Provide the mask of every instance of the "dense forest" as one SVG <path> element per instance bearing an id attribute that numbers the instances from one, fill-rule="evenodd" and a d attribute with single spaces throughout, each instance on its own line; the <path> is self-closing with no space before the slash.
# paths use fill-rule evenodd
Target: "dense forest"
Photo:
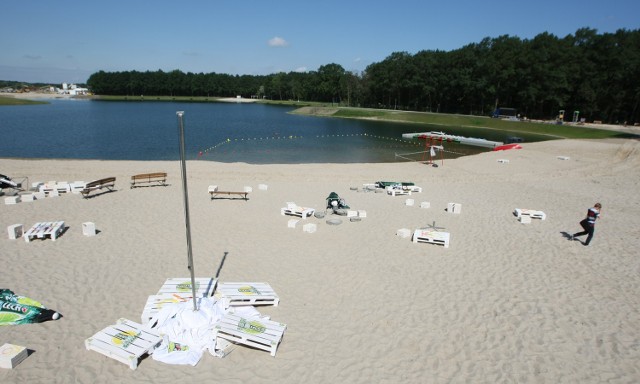
<path id="1" fill-rule="evenodd" d="M 351 72 L 334 63 L 321 66 L 317 71 L 280 73 L 256 76 L 207 73 L 148 71 L 96 72 L 86 82 L 93 92 L 100 95 L 237 96 L 283 100 L 298 100 L 336 103 L 336 105 L 464 114 L 489 115 L 498 107 L 516 108 L 521 117 L 552 120 L 563 109 L 570 119 L 574 111 L 579 111 L 582 118 L 612 123 L 640 123 L 640 30 L 619 30 L 614 33 L 599 34 L 595 29 L 583 28 L 563 38 L 544 32 L 529 40 L 506 35 L 482 40 L 452 51 L 426 50 L 415 53 L 395 52 L 380 62 L 371 64 L 361 73 Z"/>

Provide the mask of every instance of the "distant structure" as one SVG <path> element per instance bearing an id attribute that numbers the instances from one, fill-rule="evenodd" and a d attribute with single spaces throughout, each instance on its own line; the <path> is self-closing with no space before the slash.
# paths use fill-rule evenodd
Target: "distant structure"
<path id="1" fill-rule="evenodd" d="M 518 117 L 517 116 L 517 109 L 513 108 L 500 107 L 495 109 L 492 115 L 493 118 L 505 118 L 509 119 Z"/>
<path id="2" fill-rule="evenodd" d="M 88 88 L 85 88 L 79 87 L 75 84 L 72 84 L 62 83 L 62 88 L 56 88 L 57 93 L 59 94 L 76 96 L 79 95 L 85 95 L 89 92 Z"/>

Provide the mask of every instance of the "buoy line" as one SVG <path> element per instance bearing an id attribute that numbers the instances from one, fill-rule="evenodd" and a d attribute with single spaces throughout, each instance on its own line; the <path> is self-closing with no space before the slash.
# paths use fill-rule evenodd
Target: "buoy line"
<path id="1" fill-rule="evenodd" d="M 199 156 L 211 152 L 219 147 L 233 143 L 243 143 L 264 141 L 283 140 L 295 140 L 309 138 L 301 135 L 289 135 L 285 136 L 274 136 L 238 138 L 229 138 L 210 147 L 199 151 Z M 364 137 L 382 140 L 393 141 L 398 143 L 398 147 L 403 146 L 421 146 L 419 142 L 408 142 L 400 138 L 389 137 L 376 135 L 372 135 L 365 133 L 359 134 L 343 134 L 321 135 L 316 135 L 314 139 L 324 139 L 345 138 Z M 365 149 L 371 148 L 373 149 L 386 148 L 384 147 L 365 147 Z M 393 149 L 393 146 L 388 147 Z"/>

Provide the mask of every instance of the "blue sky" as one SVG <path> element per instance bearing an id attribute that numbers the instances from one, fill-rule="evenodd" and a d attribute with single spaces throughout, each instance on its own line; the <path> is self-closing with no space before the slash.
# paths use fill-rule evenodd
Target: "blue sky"
<path id="1" fill-rule="evenodd" d="M 455 0 L 337 1 L 200 0 L 106 1 L 69 0 L 6 0 L 0 2 L 0 80 L 59 83 L 66 82 L 83 83 L 93 73 L 99 71 L 159 70 L 168 71 L 261 75 L 279 72 L 312 71 L 323 65 L 335 63 L 350 71 L 362 71 L 371 63 L 382 61 L 393 52 L 405 51 L 413 54 L 422 50 L 453 50 L 488 37 L 507 35 L 528 39 L 546 31 L 561 38 L 583 27 L 596 28 L 599 33 L 612 32 L 622 28 L 633 30 L 640 28 L 640 0 L 556 0 L 502 1 Z"/>

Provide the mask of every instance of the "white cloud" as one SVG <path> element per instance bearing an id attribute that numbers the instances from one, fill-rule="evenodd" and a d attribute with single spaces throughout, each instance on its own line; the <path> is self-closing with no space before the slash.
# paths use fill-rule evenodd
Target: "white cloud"
<path id="1" fill-rule="evenodd" d="M 277 36 L 272 38 L 268 41 L 268 45 L 272 47 L 281 47 L 288 46 L 289 44 L 286 40 L 280 37 Z"/>
<path id="2" fill-rule="evenodd" d="M 307 67 L 305 66 L 301 66 L 303 67 L 299 67 L 295 69 L 294 68 L 294 72 L 303 73 L 307 72 Z"/>

